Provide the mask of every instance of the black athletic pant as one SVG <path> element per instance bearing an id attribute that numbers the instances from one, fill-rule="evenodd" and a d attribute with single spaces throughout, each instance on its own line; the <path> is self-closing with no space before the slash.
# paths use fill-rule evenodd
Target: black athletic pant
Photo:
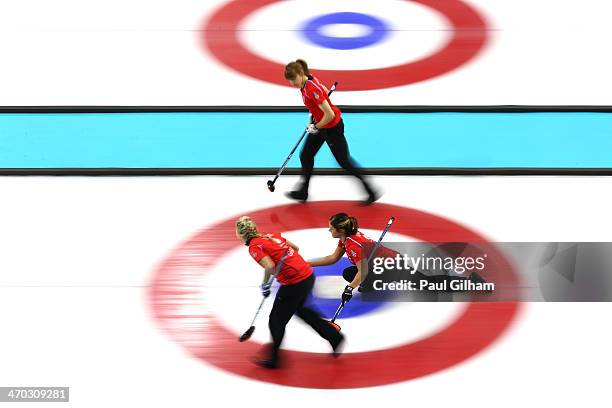
<path id="1" fill-rule="evenodd" d="M 335 343 L 340 339 L 340 334 L 326 321 L 321 318 L 318 313 L 304 305 L 315 283 L 315 277 L 313 273 L 310 277 L 296 284 L 290 285 L 282 285 L 277 292 L 269 319 L 269 326 L 273 341 L 272 350 L 272 358 L 276 360 L 285 332 L 285 328 L 291 317 L 295 314 L 303 320 L 309 325 L 322 337 L 331 343 Z"/>
<path id="2" fill-rule="evenodd" d="M 344 122 L 341 120 L 334 128 L 321 128 L 317 134 L 309 134 L 303 147 L 300 155 L 300 159 L 302 167 L 302 184 L 300 189 L 305 192 L 308 192 L 309 183 L 314 167 L 314 160 L 315 156 L 322 146 L 325 141 L 339 165 L 350 174 L 358 178 L 362 183 L 368 195 L 373 194 L 373 191 L 366 181 L 356 164 L 352 159 L 349 154 L 348 144 L 344 135 Z"/>

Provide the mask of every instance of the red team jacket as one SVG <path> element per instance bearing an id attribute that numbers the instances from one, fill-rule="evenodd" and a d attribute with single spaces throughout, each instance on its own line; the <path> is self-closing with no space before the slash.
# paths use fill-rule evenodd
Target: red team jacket
<path id="1" fill-rule="evenodd" d="M 309 277 L 313 272 L 312 267 L 300 256 L 298 252 L 286 244 L 286 240 L 280 233 L 276 232 L 271 234 L 271 238 L 261 237 L 252 238 L 248 244 L 251 257 L 257 262 L 266 256 L 270 256 L 277 266 L 284 253 L 288 251 L 287 256 L 280 271 L 278 273 L 276 279 L 283 285 L 290 285 L 298 283 Z"/>
<path id="2" fill-rule="evenodd" d="M 350 262 L 355 265 L 362 260 L 362 256 L 364 255 L 363 244 L 368 243 L 374 245 L 375 241 L 367 237 L 359 231 L 357 233 L 351 236 L 347 237 L 344 244 L 340 238 L 338 243 L 338 247 L 343 248 Z M 376 252 L 375 257 L 395 257 L 396 252 L 381 245 Z"/>
<path id="3" fill-rule="evenodd" d="M 317 123 L 323 118 L 324 114 L 322 110 L 317 106 L 327 100 L 335 115 L 334 119 L 321 128 L 331 128 L 336 126 L 341 120 L 341 111 L 334 105 L 333 105 L 321 83 L 318 78 L 312 76 L 308 76 L 308 79 L 301 90 L 303 101 L 314 118 Z"/>

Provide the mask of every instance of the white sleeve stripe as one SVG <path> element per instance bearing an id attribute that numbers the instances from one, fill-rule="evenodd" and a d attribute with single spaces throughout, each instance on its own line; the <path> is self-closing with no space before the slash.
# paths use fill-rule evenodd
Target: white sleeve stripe
<path id="1" fill-rule="evenodd" d="M 319 84 L 318 84 L 313 80 L 309 81 L 311 83 L 320 91 L 322 95 L 325 95 L 325 92 Z"/>
<path id="2" fill-rule="evenodd" d="M 361 244 L 350 237 L 347 237 L 347 239 L 349 239 L 361 247 L 363 246 Z"/>

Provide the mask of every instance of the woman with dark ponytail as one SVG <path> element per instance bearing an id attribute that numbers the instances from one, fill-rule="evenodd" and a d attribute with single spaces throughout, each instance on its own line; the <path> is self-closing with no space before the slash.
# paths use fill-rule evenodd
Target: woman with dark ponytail
<path id="1" fill-rule="evenodd" d="M 365 204 L 370 204 L 377 200 L 379 195 L 367 182 L 359 169 L 350 156 L 347 142 L 344 133 L 344 124 L 341 116 L 341 112 L 331 101 L 328 95 L 328 90 L 316 77 L 312 76 L 305 60 L 298 59 L 286 65 L 284 75 L 291 85 L 301 90 L 302 98 L 310 113 L 309 124 L 307 129 L 308 135 L 300 155 L 300 159 L 302 167 L 301 184 L 296 190 L 287 193 L 287 197 L 303 202 L 307 200 L 310 179 L 314 166 L 314 159 L 324 142 L 327 143 L 338 164 L 349 173 L 360 180 L 367 194 L 367 198 L 363 200 Z"/>
<path id="2" fill-rule="evenodd" d="M 342 294 L 342 300 L 345 304 L 352 298 L 354 289 L 359 287 L 369 291 L 372 280 L 368 277 L 362 278 L 362 262 L 363 257 L 370 254 L 364 254 L 363 248 L 364 244 L 375 244 L 375 241 L 369 238 L 359 231 L 357 219 L 344 213 L 339 213 L 329 217 L 329 231 L 333 238 L 339 238 L 338 244 L 334 252 L 326 257 L 314 260 L 308 262 L 311 267 L 332 265 L 340 260 L 346 252 L 348 260 L 354 265 L 343 269 L 343 277 L 348 283 Z M 445 274 L 431 275 L 426 275 L 418 271 L 405 276 L 414 281 L 426 280 L 430 283 L 435 283 L 465 280 L 469 280 L 474 283 L 483 283 L 487 282 L 477 273 L 473 272 L 467 277 L 450 276 Z M 397 252 L 381 245 L 376 252 L 376 257 L 391 258 L 397 256 Z"/>
<path id="3" fill-rule="evenodd" d="M 348 260 L 354 265 L 343 269 L 343 277 L 348 283 L 342 294 L 342 301 L 347 302 L 351 299 L 355 288 L 359 287 L 362 282 L 361 263 L 364 244 L 372 244 L 376 243 L 358 230 L 358 222 L 356 218 L 343 213 L 339 213 L 329 217 L 329 231 L 333 238 L 339 238 L 337 247 L 333 253 L 323 258 L 309 261 L 311 267 L 332 265 L 340 260 L 346 252 Z M 381 246 L 377 251 L 377 255 L 386 256 L 390 250 Z"/>

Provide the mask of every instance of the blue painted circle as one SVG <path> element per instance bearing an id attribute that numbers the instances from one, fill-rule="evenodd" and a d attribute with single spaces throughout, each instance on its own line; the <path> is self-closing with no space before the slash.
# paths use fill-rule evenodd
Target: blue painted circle
<path id="1" fill-rule="evenodd" d="M 381 41 L 387 36 L 389 29 L 385 22 L 380 19 L 366 14 L 350 12 L 339 12 L 320 16 L 310 20 L 303 26 L 302 31 L 303 35 L 311 42 L 322 47 L 341 50 L 347 50 L 361 48 L 369 46 Z M 370 30 L 369 34 L 359 37 L 333 37 L 322 34 L 321 29 L 325 26 L 333 24 L 354 24 L 367 26 Z"/>
<path id="2" fill-rule="evenodd" d="M 362 301 L 360 293 L 356 291 L 353 297 L 341 312 L 339 319 L 355 317 L 369 313 L 384 306 L 384 302 Z M 311 294 L 308 303 L 313 305 L 322 315 L 324 318 L 331 319 L 335 313 L 341 301 L 342 286 L 338 291 L 338 296 L 335 298 L 321 298 Z M 330 276 L 342 276 L 343 269 L 352 265 L 347 258 L 343 258 L 335 264 L 328 266 L 314 268 L 315 277 Z"/>

